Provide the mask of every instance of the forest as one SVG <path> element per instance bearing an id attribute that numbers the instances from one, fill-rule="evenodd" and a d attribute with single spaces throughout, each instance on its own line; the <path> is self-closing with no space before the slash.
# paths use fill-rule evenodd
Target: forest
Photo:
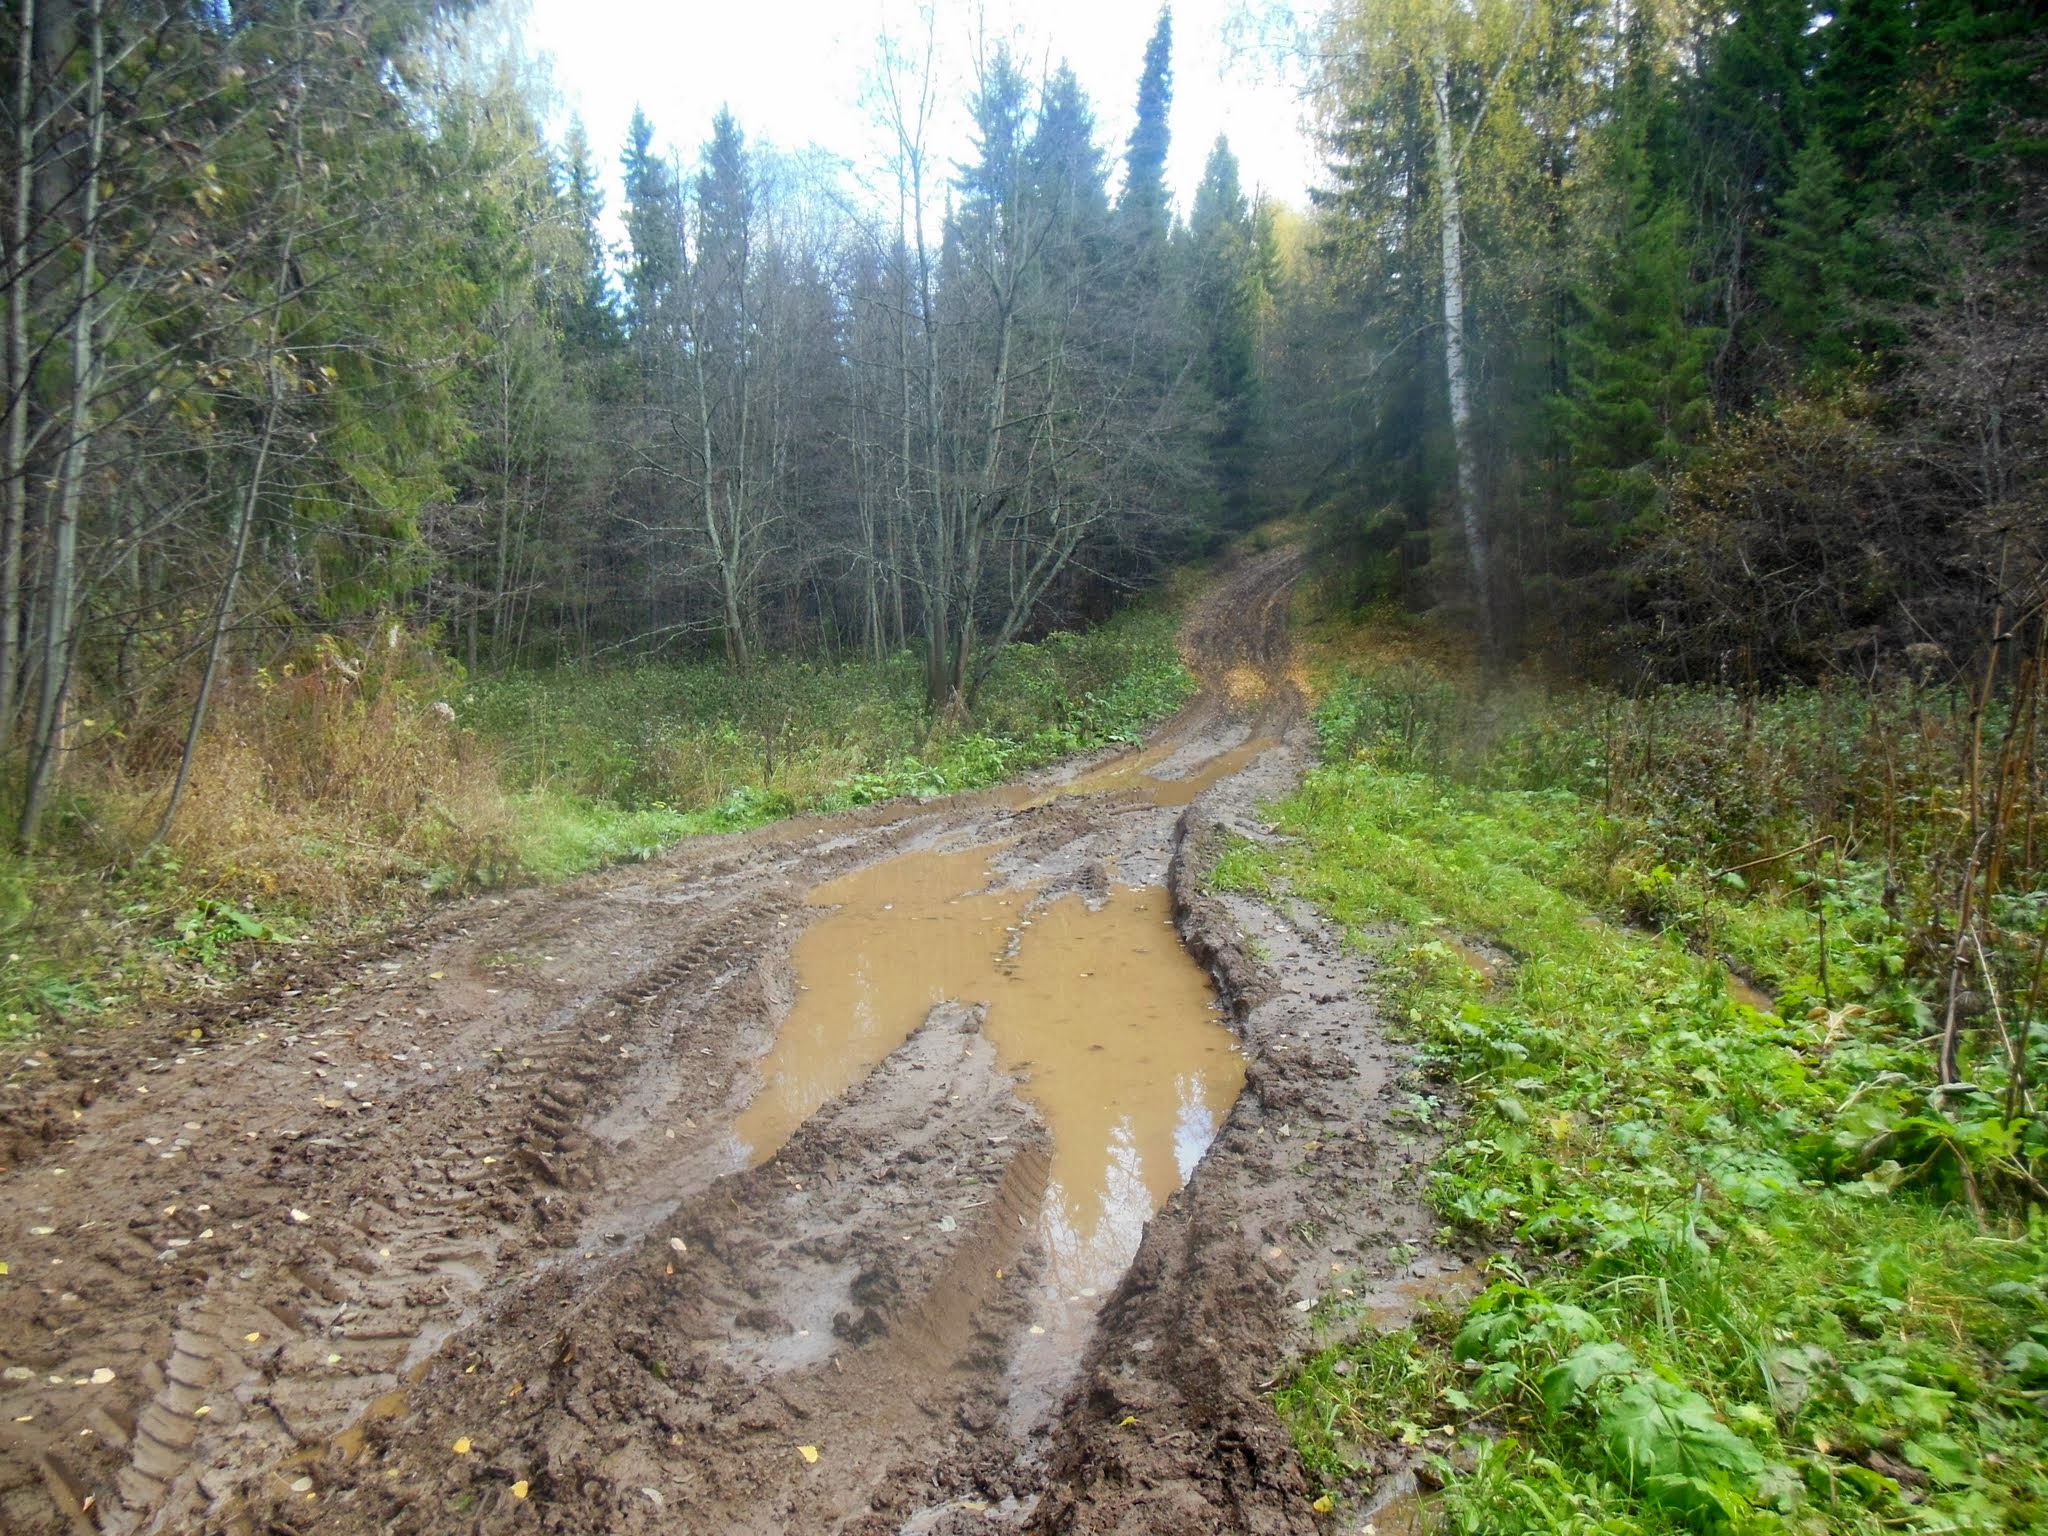
<path id="1" fill-rule="evenodd" d="M 1415 1501 L 1418 1531 L 1624 1533 L 2024 1530 L 2048 1520 L 2048 26 L 2021 0 L 1334 0 L 1235 7 L 1228 68 L 1296 89 L 1319 172 L 1291 201 L 1259 186 L 1175 86 L 1186 35 L 1158 8 L 1118 101 L 1095 100 L 1057 50 L 947 3 L 877 12 L 870 47 L 843 62 L 869 146 L 788 144 L 729 109 L 596 142 L 560 97 L 515 0 L 12 0 L 0 21 L 0 1205 L 54 1223 L 29 1178 L 152 1149 L 73 1235 L 167 1231 L 222 1103 L 266 1128 L 203 1150 L 275 1259 L 164 1335 L 164 1279 L 216 1234 L 109 1246 L 77 1288 L 1 1314 L 0 1518 L 85 1520 L 95 1498 L 169 1521 L 227 1497 L 184 1455 L 272 1390 L 269 1331 L 354 1306 L 422 1383 L 411 1407 L 374 1348 L 303 1340 L 301 1434 L 282 1410 L 235 1420 L 238 1520 L 335 1496 L 335 1529 L 439 1529 L 557 1505 L 574 1528 L 640 1529 L 692 1423 L 734 1529 L 850 1528 L 851 1512 L 1008 1520 L 1002 1529 L 1191 1529 L 1115 1522 L 1132 1490 L 1170 1489 L 1291 1533 Z M 1024 1300 L 1032 1239 L 987 1195 L 1055 1140 L 968 1023 L 906 1042 L 738 1172 L 691 1139 L 723 1133 L 859 854 L 965 839 L 991 924 L 1068 896 L 1080 931 L 1147 881 L 1252 1066 L 1100 1292 Z M 925 1376 L 868 1344 L 916 1310 L 1066 1351 L 1014 1461 L 995 1419 L 1009 1357 L 931 1347 Z M 874 1217 L 887 1262 L 814 1344 L 762 1301 Z M 701 1340 L 778 1333 L 746 1384 L 781 1403 L 722 1440 L 734 1392 Z M 51 1344 L 95 1316 L 154 1406 L 80 1418 L 117 1366 Z M 390 1246 L 350 1270 L 325 1235 L 332 1188 L 392 1218 Z M 500 1347 L 448 1332 L 420 1298 L 459 1291 L 508 1321 Z M 861 1191 L 828 1242 L 784 1212 Z M 858 1434 L 912 1448 L 886 1476 L 841 1452 Z M 934 1105 L 920 1051 L 980 1086 Z M 557 1413 L 601 1357 L 607 1406 Z"/>
<path id="2" fill-rule="evenodd" d="M 1352 573 L 1352 594 L 1449 617 L 1501 658 L 1538 655 L 1612 676 L 1771 682 L 1901 666 L 1965 671 L 1994 639 L 2009 670 L 2038 649 L 2041 588 L 2041 43 L 2026 7 L 1972 4 L 1438 5 L 1338 6 L 1298 40 L 1330 173 L 1309 211 L 1249 199 L 1221 137 L 1181 217 L 1163 180 L 1173 79 L 1168 13 L 1136 72 L 1137 124 L 1119 153 L 1069 70 L 1034 71 L 997 40 L 974 54 L 965 160 L 934 146 L 939 22 L 877 44 L 869 93 L 894 145 L 882 193 L 856 202 L 813 154 L 761 150 L 722 112 L 694 157 L 668 157 L 642 115 L 622 146 L 592 146 L 574 121 L 551 139 L 545 86 L 506 19 L 485 8 L 403 3 L 185 6 L 35 0 L 9 23 L 6 507 L 0 534 L 0 749 L 19 846 L 42 843 L 53 795 L 104 768 L 163 786 L 167 830 L 222 688 L 327 636 L 348 647 L 395 621 L 470 672 L 717 653 L 741 673 L 766 654 L 920 654 L 927 703 L 964 719 L 1004 645 L 1091 616 L 1262 517 L 1305 513 Z M 623 242 L 607 241 L 601 158 L 621 164 Z"/>
<path id="3" fill-rule="evenodd" d="M 1114 206 L 1089 107 L 1070 73 L 1035 80 L 999 45 L 978 61 L 971 165 L 938 158 L 930 50 L 885 43 L 873 66 L 896 146 L 889 197 L 856 208 L 802 155 L 764 154 L 722 113 L 690 164 L 668 157 L 641 116 L 622 147 L 545 137 L 531 69 L 491 14 L 435 5 L 138 6 L 41 0 L 9 23 L 8 445 L 1 714 L 20 846 L 35 847 L 67 763 L 115 757 L 127 773 L 170 776 L 167 828 L 221 683 L 329 634 L 354 643 L 396 621 L 475 673 L 520 665 L 720 654 L 742 674 L 764 653 L 920 650 L 931 704 L 964 717 L 1002 646 L 1155 581 L 1217 494 L 1202 424 L 1239 404 L 1254 223 L 1221 148 L 1189 225 L 1175 229 L 1163 177 L 1169 72 L 1167 25 L 1144 64 L 1144 107 Z M 625 241 L 606 245 L 597 157 L 618 155 Z M 1199 287 L 1212 315 L 1197 345 Z"/>

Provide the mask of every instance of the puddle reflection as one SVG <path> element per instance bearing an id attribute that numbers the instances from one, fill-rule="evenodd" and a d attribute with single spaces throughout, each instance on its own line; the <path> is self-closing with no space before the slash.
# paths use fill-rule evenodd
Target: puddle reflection
<path id="1" fill-rule="evenodd" d="M 838 909 L 809 925 L 792 946 L 797 998 L 761 1068 L 762 1090 L 733 1124 L 739 1157 L 756 1165 L 769 1159 L 808 1116 L 858 1082 L 912 1034 L 934 1006 L 945 1001 L 986 1005 L 985 1030 L 999 1061 L 1046 1120 L 1053 1144 L 1051 1175 L 1041 1222 L 1055 1286 L 1064 1293 L 1107 1289 L 1133 1258 L 1145 1223 L 1193 1171 L 1242 1087 L 1245 1068 L 1233 1035 L 1221 1020 L 1211 981 L 1177 940 L 1165 890 L 1118 886 L 1094 912 L 1074 893 L 1034 908 L 1032 891 L 991 889 L 993 847 L 903 855 L 815 888 L 806 900 Z"/>
<path id="2" fill-rule="evenodd" d="M 1135 1253 L 1145 1223 L 1192 1172 L 1242 1087 L 1244 1070 L 1234 1037 L 1220 1019 L 1212 985 L 1173 934 L 1167 895 L 1160 889 L 1117 887 L 1106 904 L 1092 913 L 1077 894 L 1063 897 L 1037 912 L 1018 949 L 1010 981 L 990 1007 L 985 1028 L 1004 1069 L 1014 1073 L 1053 1131 L 1053 1165 L 1042 1224 L 1056 1287 L 1070 1293 L 1112 1286 Z"/>

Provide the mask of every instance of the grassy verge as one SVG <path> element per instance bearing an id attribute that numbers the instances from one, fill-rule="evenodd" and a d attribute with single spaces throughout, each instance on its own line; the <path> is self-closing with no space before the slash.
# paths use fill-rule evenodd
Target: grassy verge
<path id="1" fill-rule="evenodd" d="M 713 662 L 583 672 L 527 673 L 480 681 L 463 695 L 458 717 L 503 753 L 510 782 L 545 803 L 596 804 L 674 815 L 679 830 L 733 829 L 801 810 L 836 809 L 914 794 L 947 793 L 981 787 L 1076 752 L 1131 740 L 1186 698 L 1194 685 L 1175 654 L 1176 613 L 1156 605 L 1129 610 L 1101 628 L 1009 648 L 1002 654 L 977 700 L 973 728 L 935 731 L 923 707 L 919 661 L 907 652 L 882 663 L 770 658 L 744 678 Z"/>
<path id="2" fill-rule="evenodd" d="M 2039 1082 L 2048 1040 L 2027 974 L 2042 919 L 2024 900 L 2005 908 L 1984 973 L 2005 986 L 1995 1030 L 1988 1009 L 1964 1049 L 1968 1090 L 1934 1093 L 1930 963 L 1917 949 L 1916 888 L 1938 888 L 1939 815 L 1895 800 L 1884 837 L 1839 838 L 1820 861 L 1772 860 L 1731 881 L 1727 866 L 1806 840 L 1847 813 L 1822 736 L 1865 741 L 1886 700 L 1671 695 L 1655 700 L 1479 688 L 1418 636 L 1323 633 L 1318 675 L 1325 762 L 1278 812 L 1291 844 L 1232 852 L 1217 879 L 1244 889 L 1282 884 L 1322 906 L 1384 962 L 1386 1016 L 1411 1034 L 1463 1109 L 1433 1175 L 1432 1198 L 1450 1227 L 1496 1250 L 1486 1291 L 1467 1308 L 1385 1336 L 1365 1325 L 1302 1364 L 1276 1395 L 1312 1473 L 1339 1503 L 1369 1489 L 1372 1446 L 1396 1438 L 1422 1447 L 1444 1489 L 1437 1515 L 1462 1533 L 2040 1530 L 2048 1521 L 2048 1222 L 2038 1202 L 2048 1142 L 2028 1089 L 2009 1080 L 2013 1039 Z M 1917 739 L 1931 758 L 1957 744 L 1932 729 L 1912 739 L 1893 717 L 1893 782 Z M 1777 991 L 1775 1006 L 1730 981 L 1727 958 Z M 1470 940 L 1510 957 L 1491 977 L 1464 955 Z M 1678 763 L 1642 768 L 1645 732 Z"/>
<path id="3" fill-rule="evenodd" d="M 128 1014 L 153 1000 L 210 984 L 293 945 L 379 925 L 422 899 L 532 879 L 555 879 L 654 854 L 689 834 L 744 829 L 785 815 L 981 787 L 1075 752 L 1133 740 L 1194 688 L 1174 649 L 1177 616 L 1169 604 L 1134 607 L 1096 630 L 1009 648 L 992 669 L 970 729 L 933 729 L 913 658 L 823 665 L 798 658 L 772 658 L 744 679 L 711 662 L 468 680 L 395 629 L 367 653 L 325 641 L 273 669 L 229 682 L 171 838 L 146 852 L 176 749 L 168 730 L 98 728 L 80 739 L 48 852 L 32 859 L 0 854 L 0 1040 L 39 1033 L 72 1017 Z"/>

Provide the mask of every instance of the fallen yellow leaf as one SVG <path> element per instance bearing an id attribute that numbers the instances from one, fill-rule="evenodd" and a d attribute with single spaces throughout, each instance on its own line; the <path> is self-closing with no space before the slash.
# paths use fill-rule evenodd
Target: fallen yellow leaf
<path id="1" fill-rule="evenodd" d="M 471 1447 L 471 1439 L 465 1436 L 457 1439 L 453 1444 L 453 1452 L 458 1455 L 466 1455 L 470 1453 Z"/>
<path id="2" fill-rule="evenodd" d="M 0 1277 L 10 1273 L 8 1266 L 5 1262 L 0 1262 Z"/>
<path id="3" fill-rule="evenodd" d="M 1334 1511 L 1334 1501 L 1331 1495 L 1326 1493 L 1315 1500 L 1311 1507 L 1314 1512 L 1320 1514 L 1328 1514 Z"/>
<path id="4" fill-rule="evenodd" d="M 523 1500 L 527 1498 L 530 1490 L 530 1484 L 528 1480 L 522 1479 L 513 1483 L 511 1489 L 512 1494 L 515 1499 Z"/>
<path id="5" fill-rule="evenodd" d="M 1134 1426 L 1139 1422 L 1135 1415 L 1126 1415 L 1123 1419 L 1119 1421 L 1117 1427 L 1122 1428 Z"/>
<path id="6" fill-rule="evenodd" d="M 259 1342 L 262 1336 L 260 1332 L 251 1332 L 244 1335 L 245 1342 L 254 1343 Z"/>
<path id="7" fill-rule="evenodd" d="M 817 1447 L 810 1445 L 801 1445 L 796 1448 L 807 1464 L 815 1464 L 819 1459 L 820 1454 Z"/>

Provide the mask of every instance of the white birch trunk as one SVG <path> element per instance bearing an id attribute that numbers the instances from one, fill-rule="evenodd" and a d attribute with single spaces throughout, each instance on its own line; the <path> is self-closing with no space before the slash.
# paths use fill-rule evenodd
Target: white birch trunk
<path id="1" fill-rule="evenodd" d="M 1489 560 L 1472 435 L 1470 389 L 1467 368 L 1462 262 L 1461 158 L 1454 143 L 1450 109 L 1450 86 L 1448 60 L 1440 55 L 1432 64 L 1432 87 L 1435 109 L 1435 147 L 1441 209 L 1442 309 L 1445 365 L 1456 474 L 1457 513 L 1465 546 L 1482 647 L 1490 654 L 1494 646 Z"/>

